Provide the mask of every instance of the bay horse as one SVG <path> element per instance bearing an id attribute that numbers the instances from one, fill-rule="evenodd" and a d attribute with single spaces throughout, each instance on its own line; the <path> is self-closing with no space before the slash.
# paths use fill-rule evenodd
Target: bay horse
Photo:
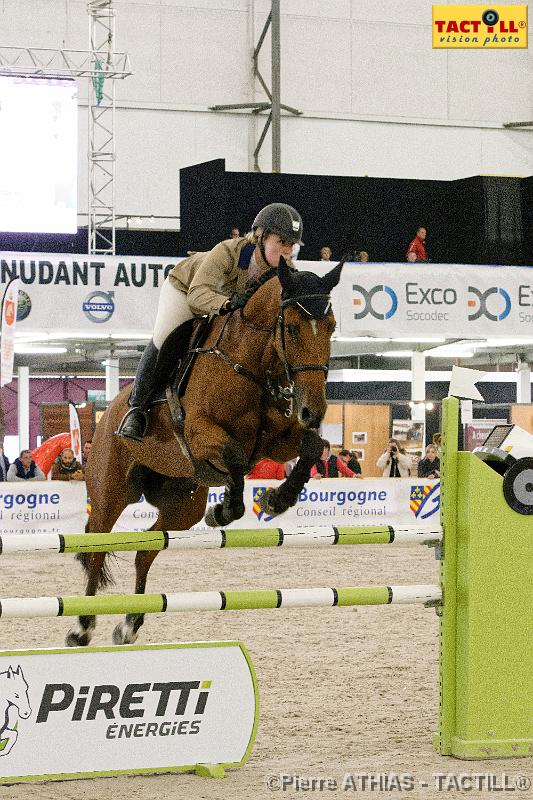
<path id="1" fill-rule="evenodd" d="M 142 443 L 114 435 L 126 410 L 131 386 L 125 387 L 112 402 L 97 426 L 85 475 L 92 508 L 86 528 L 87 532 L 109 532 L 127 505 L 138 501 L 142 494 L 160 512 L 151 530 L 187 530 L 203 518 L 209 486 L 225 486 L 223 501 L 207 510 L 206 521 L 211 526 L 227 526 L 244 515 L 244 475 L 261 459 L 267 457 L 282 463 L 299 456 L 295 469 L 281 485 L 263 496 L 263 505 L 268 514 L 280 514 L 293 505 L 309 476 L 312 465 L 319 459 L 324 447 L 317 431 L 326 410 L 325 386 L 335 321 L 330 304 L 330 292 L 339 281 L 344 259 L 323 277 L 290 269 L 281 257 L 279 267 L 268 271 L 246 291 L 247 305 L 229 315 L 215 318 L 203 346 L 196 348 L 196 359 L 183 397 L 184 427 L 182 441 L 175 431 L 168 404 L 155 404 L 151 410 L 149 427 Z M 105 553 L 78 554 L 86 573 L 86 595 L 93 595 L 111 581 Z M 113 631 L 114 644 L 134 643 L 145 615 L 132 612 Z M 89 644 L 96 624 L 95 616 L 81 616 L 66 637 L 69 647 Z M 135 593 L 144 593 L 148 571 L 158 551 L 138 551 L 135 561 L 136 572 Z"/>

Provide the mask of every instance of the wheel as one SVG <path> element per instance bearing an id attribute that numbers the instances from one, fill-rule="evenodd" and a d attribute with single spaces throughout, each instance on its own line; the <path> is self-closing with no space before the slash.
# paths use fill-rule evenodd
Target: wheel
<path id="1" fill-rule="evenodd" d="M 533 457 L 525 457 L 516 461 L 507 471 L 504 476 L 503 485 L 504 496 L 510 508 L 519 513 L 525 515 L 529 515 L 533 514 Z"/>

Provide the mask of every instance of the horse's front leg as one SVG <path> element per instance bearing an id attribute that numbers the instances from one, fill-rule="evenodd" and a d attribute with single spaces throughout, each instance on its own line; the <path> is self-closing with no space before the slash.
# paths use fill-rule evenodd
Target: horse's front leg
<path id="1" fill-rule="evenodd" d="M 244 497 L 244 476 L 248 468 L 247 456 L 240 444 L 232 438 L 222 448 L 222 460 L 228 471 L 228 477 L 226 481 L 223 501 L 208 509 L 205 516 L 205 521 L 211 527 L 226 526 L 235 520 L 239 519 L 245 514 Z"/>
<path id="2" fill-rule="evenodd" d="M 299 459 L 291 473 L 280 486 L 275 489 L 268 489 L 259 500 L 260 507 L 270 515 L 279 515 L 295 504 L 302 489 L 309 479 L 312 466 L 318 461 L 323 450 L 323 442 L 315 429 L 306 429 L 302 437 L 299 454 Z"/>

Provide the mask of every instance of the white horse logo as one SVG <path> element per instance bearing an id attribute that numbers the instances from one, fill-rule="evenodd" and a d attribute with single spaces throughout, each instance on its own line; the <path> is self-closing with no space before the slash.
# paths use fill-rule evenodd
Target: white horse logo
<path id="1" fill-rule="evenodd" d="M 0 673 L 0 757 L 8 754 L 16 743 L 18 736 L 17 725 L 19 717 L 26 720 L 31 714 L 31 708 L 28 696 L 28 685 L 19 664 L 15 671 L 10 666 L 6 672 Z"/>

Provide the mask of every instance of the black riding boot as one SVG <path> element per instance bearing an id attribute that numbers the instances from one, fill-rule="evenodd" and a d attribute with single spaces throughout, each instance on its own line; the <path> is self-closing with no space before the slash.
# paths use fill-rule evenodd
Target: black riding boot
<path id="1" fill-rule="evenodd" d="M 156 364 L 160 352 L 151 340 L 144 351 L 139 363 L 129 401 L 130 408 L 123 418 L 116 432 L 120 436 L 136 440 L 142 441 L 148 426 L 148 409 L 153 396 L 158 387 Z"/>

